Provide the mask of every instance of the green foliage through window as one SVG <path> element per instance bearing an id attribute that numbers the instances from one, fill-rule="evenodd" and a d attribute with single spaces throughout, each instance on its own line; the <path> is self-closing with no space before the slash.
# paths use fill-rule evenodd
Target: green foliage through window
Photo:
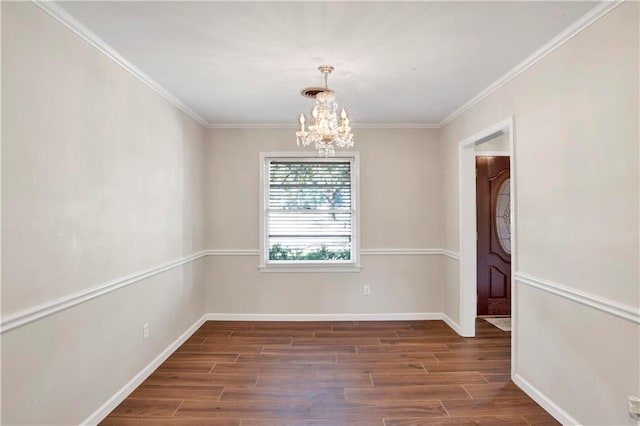
<path id="1" fill-rule="evenodd" d="M 353 175 L 351 160 L 340 159 L 330 160 L 293 160 L 279 159 L 268 161 L 268 179 L 266 187 L 267 192 L 265 214 L 265 228 L 270 261 L 352 261 L 353 214 Z"/>
<path id="2" fill-rule="evenodd" d="M 349 249 L 330 250 L 325 244 L 322 244 L 320 248 L 304 253 L 300 250 L 297 250 L 285 247 L 279 244 L 274 244 L 269 251 L 269 260 L 350 260 L 351 256 Z"/>

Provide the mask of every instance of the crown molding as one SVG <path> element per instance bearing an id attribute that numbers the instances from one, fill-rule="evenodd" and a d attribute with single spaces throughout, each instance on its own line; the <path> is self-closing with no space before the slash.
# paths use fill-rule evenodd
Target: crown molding
<path id="1" fill-rule="evenodd" d="M 206 127 L 206 121 L 198 114 L 167 90 L 122 56 L 85 26 L 69 14 L 62 8 L 52 1 L 47 1 L 31 0 L 32 3 L 56 20 L 83 40 L 95 48 L 149 87 L 172 104 L 201 125 Z"/>
<path id="2" fill-rule="evenodd" d="M 208 123 L 203 126 L 209 129 L 295 129 L 300 126 L 292 123 Z"/>
<path id="3" fill-rule="evenodd" d="M 563 31 L 505 74 L 457 109 L 438 123 L 439 128 L 445 126 L 503 86 L 520 74 L 571 39 L 585 29 L 623 3 L 626 0 L 604 0 Z"/>
<path id="4" fill-rule="evenodd" d="M 355 129 L 361 128 L 366 129 L 430 129 L 437 129 L 441 127 L 438 123 L 367 123 L 357 124 L 357 123 L 352 126 Z"/>
<path id="5" fill-rule="evenodd" d="M 293 129 L 298 127 L 293 123 L 209 123 L 175 96 L 127 60 L 90 30 L 54 2 L 47 0 L 30 0 L 35 5 L 62 24 L 86 42 L 98 50 L 148 86 L 168 101 L 204 127 L 212 129 L 250 129 L 254 128 L 267 129 Z M 588 12 L 581 18 L 535 52 L 438 123 L 369 123 L 355 124 L 353 128 L 372 129 L 437 129 L 445 126 L 540 60 L 623 3 L 626 0 L 604 0 Z"/>
<path id="6" fill-rule="evenodd" d="M 300 126 L 290 123 L 209 123 L 203 126 L 210 129 L 296 129 Z M 438 123 L 369 123 L 353 124 L 352 122 L 352 128 L 356 130 L 359 129 L 437 129 L 441 127 Z"/>

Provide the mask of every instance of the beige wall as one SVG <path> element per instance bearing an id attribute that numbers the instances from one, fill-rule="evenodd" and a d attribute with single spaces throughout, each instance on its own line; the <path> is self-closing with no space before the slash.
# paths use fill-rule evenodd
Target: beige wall
<path id="1" fill-rule="evenodd" d="M 363 256 L 361 273 L 267 273 L 258 271 L 259 256 L 251 256 L 212 256 L 207 258 L 207 311 L 212 313 L 253 314 L 272 315 L 276 318 L 281 318 L 285 315 L 309 315 L 389 314 L 442 313 L 441 272 L 441 256 L 434 255 L 426 256 L 421 255 Z M 363 296 L 363 287 L 365 283 L 370 285 L 371 296 Z"/>
<path id="2" fill-rule="evenodd" d="M 204 173 L 203 153 L 204 129 L 130 74 L 29 2 L 2 2 L 2 207 L 2 318 L 168 262 L 203 249 Z M 79 424 L 205 313 L 202 260 L 157 275 L 101 297 L 2 334 L 2 424 Z M 151 338 L 142 341 L 142 323 L 150 323 Z"/>
<path id="3" fill-rule="evenodd" d="M 258 273 L 259 256 L 232 257 L 208 257 L 208 307 L 210 312 L 289 314 L 297 313 L 320 314 L 442 312 L 441 255 L 362 255 L 363 268 L 361 273 L 321 274 Z M 356 149 L 360 154 L 361 248 L 366 249 L 424 249 L 441 247 L 441 191 L 438 132 L 431 129 L 356 129 Z M 207 191 L 207 247 L 218 250 L 239 249 L 259 250 L 259 152 L 296 151 L 294 129 L 209 129 L 206 148 Z M 363 296 L 362 285 L 371 285 L 371 296 Z"/>
<path id="4" fill-rule="evenodd" d="M 636 309 L 640 306 L 638 228 L 638 119 L 639 115 L 638 80 L 639 71 L 638 2 L 629 2 L 620 6 L 508 83 L 441 130 L 444 179 L 444 246 L 452 250 L 458 250 L 458 142 L 512 115 L 514 120 L 517 238 L 517 272 L 601 298 L 612 304 L 620 303 Z M 626 396 L 640 394 L 640 327 L 635 323 L 566 300 L 518 281 L 516 307 L 518 329 L 516 372 L 570 415 L 583 424 L 628 424 Z M 444 292 L 446 313 L 458 321 L 458 277 L 452 269 L 448 274 Z"/>
<path id="5" fill-rule="evenodd" d="M 2 3 L 2 16 L 2 314 L 2 318 L 202 250 L 258 249 L 259 151 L 296 151 L 292 129 L 204 129 L 31 3 Z M 639 307 L 638 195 L 638 3 L 622 5 L 442 129 L 356 129 L 356 148 L 361 158 L 361 245 L 363 249 L 458 249 L 458 142 L 513 114 L 514 120 L 518 271 L 617 303 Z M 11 331 L 2 334 L 2 424 L 76 424 L 84 420 L 206 312 L 246 314 L 369 314 L 444 313 L 459 322 L 459 263 L 440 254 L 363 255 L 361 273 L 259 273 L 257 254 L 241 256 L 211 256 L 170 270 Z M 570 416 L 585 424 L 627 424 L 626 395 L 639 395 L 640 330 L 637 324 L 519 283 L 516 303 L 518 344 L 515 372 Z M 151 326 L 151 338 L 143 342 L 141 327 L 147 321 Z M 362 296 L 362 284 L 371 285 L 371 296 Z"/>

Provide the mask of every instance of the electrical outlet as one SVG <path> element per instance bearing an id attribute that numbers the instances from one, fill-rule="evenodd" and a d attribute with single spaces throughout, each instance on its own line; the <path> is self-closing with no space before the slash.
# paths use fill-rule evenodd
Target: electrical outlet
<path id="1" fill-rule="evenodd" d="M 143 339 L 148 339 L 149 335 L 149 324 L 147 323 L 146 322 L 143 326 Z"/>
<path id="2" fill-rule="evenodd" d="M 366 284 L 364 286 L 364 294 L 365 296 L 369 296 L 370 294 L 370 285 Z"/>

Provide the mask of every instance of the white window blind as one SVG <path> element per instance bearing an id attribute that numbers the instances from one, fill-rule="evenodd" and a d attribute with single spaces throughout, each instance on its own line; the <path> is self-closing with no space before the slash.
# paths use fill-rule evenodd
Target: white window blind
<path id="1" fill-rule="evenodd" d="M 352 158 L 336 158 L 326 159 L 274 158 L 265 160 L 266 180 L 265 184 L 264 239 L 265 263 L 277 264 L 288 263 L 353 263 L 355 258 L 355 199 L 354 170 Z"/>

